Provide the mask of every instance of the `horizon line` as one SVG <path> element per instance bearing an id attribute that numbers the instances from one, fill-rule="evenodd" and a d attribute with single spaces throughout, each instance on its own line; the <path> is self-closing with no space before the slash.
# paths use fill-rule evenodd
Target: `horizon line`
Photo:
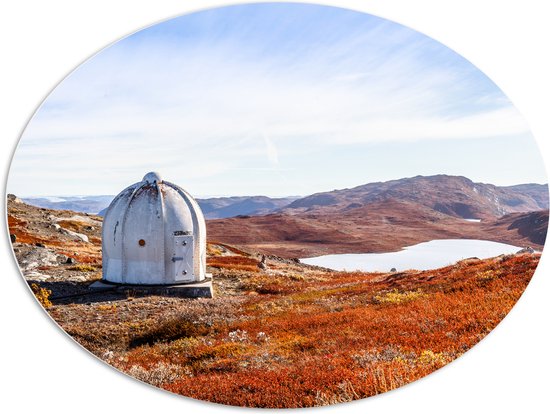
<path id="1" fill-rule="evenodd" d="M 194 196 L 195 199 L 209 199 L 218 198 L 241 197 L 257 197 L 280 198 L 297 198 L 306 197 L 310 195 L 335 191 L 350 189 L 370 184 L 379 183 L 385 183 L 420 177 L 425 178 L 431 178 L 441 176 L 460 178 L 465 178 L 471 181 L 475 184 L 493 185 L 497 187 L 509 187 L 521 185 L 549 185 L 548 181 L 543 183 L 535 182 L 522 182 L 514 184 L 499 185 L 488 182 L 479 181 L 475 181 L 464 175 L 456 175 L 441 173 L 440 174 L 426 175 L 417 175 L 404 177 L 382 181 L 371 181 L 361 184 L 349 187 L 334 188 L 332 189 L 305 194 L 283 195 L 249 194 L 207 194 Z M 110 197 L 114 197 L 118 194 L 66 194 L 62 195 L 58 194 L 25 195 L 21 196 L 13 193 L 17 197 L 23 199 L 31 199 L 52 197 L 56 197 L 60 198 L 65 197 L 100 197 L 105 196 Z M 6 198 L 9 193 L 6 192 Z"/>

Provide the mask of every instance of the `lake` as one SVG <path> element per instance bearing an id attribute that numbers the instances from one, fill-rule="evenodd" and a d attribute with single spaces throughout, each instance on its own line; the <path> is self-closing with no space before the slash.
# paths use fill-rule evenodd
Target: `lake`
<path id="1" fill-rule="evenodd" d="M 480 259 L 488 258 L 506 254 L 516 253 L 521 247 L 491 241 L 471 239 L 449 239 L 447 240 L 434 240 L 407 247 L 397 252 L 381 253 L 347 254 L 336 254 L 300 259 L 304 263 L 328 268 L 336 270 L 346 270 L 350 271 L 357 270 L 372 272 L 388 272 L 394 267 L 398 272 L 410 269 L 423 270 L 435 269 L 446 266 L 467 258 L 476 257 Z"/>

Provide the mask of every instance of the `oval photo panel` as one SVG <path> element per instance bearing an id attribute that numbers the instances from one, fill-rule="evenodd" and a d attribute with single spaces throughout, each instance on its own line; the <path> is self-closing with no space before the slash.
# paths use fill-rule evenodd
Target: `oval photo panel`
<path id="1" fill-rule="evenodd" d="M 548 188 L 543 161 L 527 124 L 501 90 L 472 64 L 436 41 L 406 27 L 372 15 L 334 7 L 289 3 L 263 3 L 214 8 L 163 21 L 120 40 L 83 63 L 54 89 L 30 120 L 15 152 L 8 179 L 8 221 L 12 245 L 23 277 L 53 320 L 83 347 L 115 368 L 139 380 L 179 395 L 226 405 L 281 408 L 321 406 L 360 399 L 392 390 L 430 374 L 467 352 L 502 320 L 524 291 L 539 262 L 548 227 Z"/>

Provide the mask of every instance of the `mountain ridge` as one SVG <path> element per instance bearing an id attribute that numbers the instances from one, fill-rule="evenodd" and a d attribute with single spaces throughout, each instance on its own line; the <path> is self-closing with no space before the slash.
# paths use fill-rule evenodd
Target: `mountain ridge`
<path id="1" fill-rule="evenodd" d="M 316 193 L 303 197 L 232 196 L 226 197 L 197 198 L 206 219 L 221 219 L 245 215 L 256 216 L 271 214 L 300 214 L 304 213 L 327 214 L 345 214 L 356 209 L 375 205 L 392 200 L 398 200 L 415 203 L 419 205 L 453 217 L 473 219 L 494 219 L 512 213 L 548 209 L 548 184 L 527 183 L 509 186 L 499 186 L 483 183 L 476 183 L 465 177 L 440 174 L 431 176 L 418 176 L 380 182 L 367 183 L 354 187 Z M 79 196 L 58 198 L 44 197 L 26 197 L 22 200 L 38 207 L 82 212 L 103 215 L 114 196 L 108 195 L 99 196 Z"/>
<path id="2" fill-rule="evenodd" d="M 533 211 L 544 209 L 548 209 L 548 184 L 522 184 L 513 186 L 501 187 L 492 184 L 476 183 L 465 177 L 440 174 L 432 176 L 417 176 L 382 182 L 367 183 L 356 187 L 317 193 L 298 199 L 281 210 L 291 214 L 305 212 L 318 212 L 323 209 L 325 213 L 343 211 L 391 199 L 414 202 L 451 216 L 462 218 L 478 218 L 482 219 L 495 218 L 511 213 Z"/>
<path id="3" fill-rule="evenodd" d="M 492 240 L 524 247 L 531 246 L 542 249 L 548 226 L 548 185 L 526 184 L 510 188 L 474 182 L 465 177 L 438 175 L 434 176 L 419 176 L 385 182 L 371 183 L 351 188 L 313 194 L 294 201 L 278 211 L 266 215 L 207 221 L 208 234 L 212 240 L 249 247 L 258 251 L 289 257 L 309 257 L 327 254 L 384 252 L 395 251 L 407 246 L 436 239 L 465 238 Z"/>

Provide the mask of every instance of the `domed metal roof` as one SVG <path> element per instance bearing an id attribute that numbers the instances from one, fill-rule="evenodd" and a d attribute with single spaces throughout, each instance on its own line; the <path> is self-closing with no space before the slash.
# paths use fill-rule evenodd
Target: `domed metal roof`
<path id="1" fill-rule="evenodd" d="M 148 172 L 143 178 L 142 182 L 146 182 L 150 184 L 155 183 L 153 182 L 161 183 L 162 181 L 160 174 L 156 172 Z"/>
<path id="2" fill-rule="evenodd" d="M 191 195 L 177 185 L 164 181 L 158 173 L 150 172 L 144 176 L 143 180 L 126 188 L 112 201 L 105 214 L 102 233 L 103 263 L 103 280 L 116 283 L 156 285 L 199 282 L 205 279 L 206 261 L 206 229 L 203 215 L 198 204 Z"/>

